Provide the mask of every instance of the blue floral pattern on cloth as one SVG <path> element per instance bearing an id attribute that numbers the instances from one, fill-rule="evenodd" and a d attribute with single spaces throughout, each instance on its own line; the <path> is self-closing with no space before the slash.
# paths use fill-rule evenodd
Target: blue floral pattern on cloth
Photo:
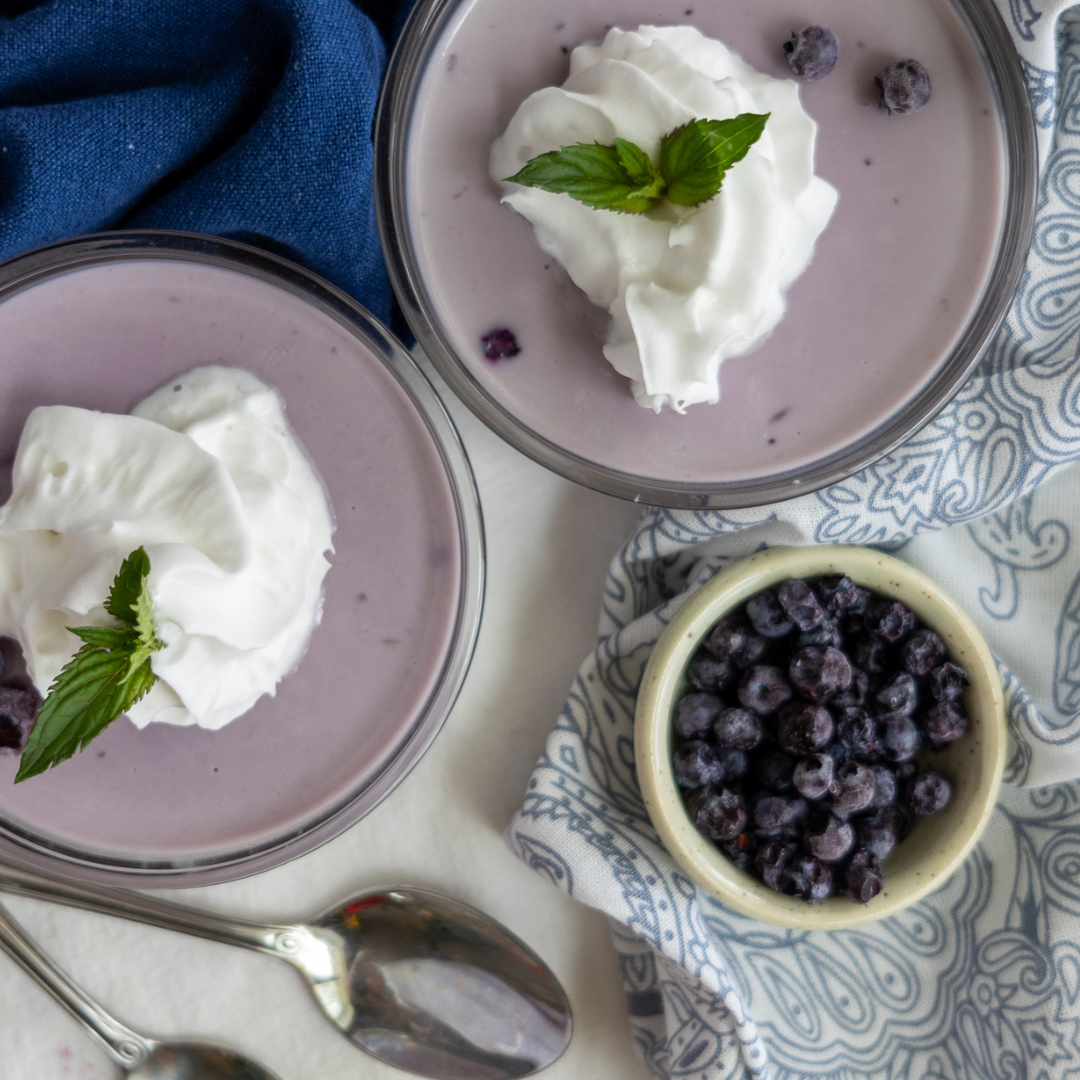
<path id="1" fill-rule="evenodd" d="M 610 916 L 636 1042 L 655 1076 L 707 1080 L 722 1078 L 934 1078 L 938 1080 L 1052 1080 L 1080 1076 L 1080 555 L 1071 511 L 1080 504 L 1080 240 L 1080 12 L 1061 0 L 996 0 L 1015 37 L 1035 108 L 1042 166 L 1036 234 L 1024 281 L 1009 317 L 973 378 L 942 413 L 904 446 L 854 477 L 821 492 L 771 507 L 725 512 L 649 510 L 610 568 L 595 649 L 581 668 L 507 837 L 518 856 L 551 882 Z M 825 934 L 781 930 L 733 913 L 696 890 L 663 850 L 644 809 L 634 773 L 632 724 L 637 686 L 656 638 L 690 593 L 727 564 L 765 545 L 821 542 L 881 545 L 933 575 L 976 617 L 1000 661 L 1012 741 L 1003 795 L 985 838 L 960 870 L 932 897 L 892 919 L 855 930 Z"/>

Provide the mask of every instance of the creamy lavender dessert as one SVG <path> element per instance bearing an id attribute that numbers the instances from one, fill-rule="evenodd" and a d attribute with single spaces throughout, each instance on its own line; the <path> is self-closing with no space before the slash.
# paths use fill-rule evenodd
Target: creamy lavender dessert
<path id="1" fill-rule="evenodd" d="M 637 403 L 658 412 L 666 405 L 681 413 L 689 405 L 720 400 L 719 368 L 724 359 L 750 351 L 777 326 L 785 311 L 784 294 L 810 262 L 815 242 L 835 210 L 837 191 L 814 174 L 815 123 L 801 107 L 796 82 L 757 73 L 719 42 L 690 27 L 640 27 L 635 31 L 610 30 L 599 45 L 580 45 L 570 54 L 570 76 L 561 87 L 543 88 L 528 97 L 492 148 L 490 174 L 503 188 L 502 200 L 532 222 L 540 247 L 557 261 L 593 303 L 611 315 L 603 349 L 604 357 L 629 380 Z M 731 120 L 742 114 L 768 115 L 763 134 L 724 176 L 718 194 L 697 206 L 682 206 L 663 201 L 646 213 L 596 209 L 565 195 L 508 181 L 533 157 L 572 144 L 610 144 L 617 136 L 631 141 L 657 162 L 664 136 L 695 120 Z"/>
<path id="2" fill-rule="evenodd" d="M 154 721 L 218 729 L 245 712 L 297 664 L 318 621 L 334 523 L 321 482 L 290 430 L 278 395 L 250 372 L 213 365 L 177 375 L 124 416 L 59 405 L 35 408 L 23 429 L 12 471 L 13 496 L 0 509 L 0 634 L 19 641 L 32 682 L 43 697 L 82 643 L 67 627 L 117 625 L 103 606 L 121 563 L 132 550 L 143 546 L 150 560 L 149 590 L 156 633 L 163 647 L 150 658 L 156 682 L 125 714 L 140 728 Z"/>

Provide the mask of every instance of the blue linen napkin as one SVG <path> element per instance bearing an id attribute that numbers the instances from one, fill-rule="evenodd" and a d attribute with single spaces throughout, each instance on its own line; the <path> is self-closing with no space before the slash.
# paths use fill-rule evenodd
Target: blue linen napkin
<path id="1" fill-rule="evenodd" d="M 810 1077 L 1063 1080 L 1080 1075 L 1080 547 L 1074 540 L 1080 496 L 1080 183 L 1080 13 L 1063 0 L 997 0 L 1021 55 L 1037 115 L 1042 166 L 1036 235 L 1024 282 L 1006 323 L 973 378 L 934 422 L 894 453 L 844 483 L 785 504 L 733 512 L 649 510 L 611 565 L 596 648 L 584 662 L 508 835 L 513 850 L 542 876 L 610 916 L 636 1042 L 654 1075 L 702 1080 L 745 1076 L 806 1080 Z M 782 930 L 734 913 L 693 887 L 660 845 L 643 805 L 633 767 L 633 717 L 637 687 L 655 640 L 690 593 L 724 566 L 766 545 L 820 542 L 882 545 L 937 578 L 976 619 L 1002 662 L 1012 749 L 1000 804 L 977 850 L 939 892 L 900 915 L 856 930 L 829 933 Z"/>
<path id="2" fill-rule="evenodd" d="M 385 46 L 372 19 L 348 0 L 166 0 L 160 3 L 136 3 L 131 0 L 53 0 L 35 5 L 24 0 L 0 0 L 0 259 L 54 240 L 112 228 L 181 229 L 229 237 L 262 246 L 297 261 L 350 293 L 384 321 L 389 318 L 391 296 L 374 216 L 372 122 L 386 57 Z M 388 30 L 400 5 L 389 0 L 372 0 L 370 13 Z"/>

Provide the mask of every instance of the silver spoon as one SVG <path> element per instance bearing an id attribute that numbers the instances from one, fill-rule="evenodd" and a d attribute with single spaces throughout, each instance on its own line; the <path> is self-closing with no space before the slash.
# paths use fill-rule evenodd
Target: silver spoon
<path id="1" fill-rule="evenodd" d="M 226 1048 L 202 1043 L 163 1043 L 138 1035 L 115 1019 L 69 979 L 38 947 L 4 909 L 0 906 L 0 946 L 85 1027 L 131 1080 L 279 1080 L 275 1075 L 258 1064 Z"/>
<path id="2" fill-rule="evenodd" d="M 424 890 L 396 888 L 367 892 L 338 905 L 311 923 L 266 924 L 216 915 L 135 893 L 91 884 L 73 884 L 9 866 L 0 866 L 0 890 L 47 899 L 251 949 L 289 961 L 304 974 L 325 1014 L 361 1049 L 399 1068 L 436 1080 L 503 1080 L 530 1075 L 556 1060 L 568 1044 L 572 1029 L 570 1004 L 560 984 L 540 958 L 494 919 L 470 907 Z"/>

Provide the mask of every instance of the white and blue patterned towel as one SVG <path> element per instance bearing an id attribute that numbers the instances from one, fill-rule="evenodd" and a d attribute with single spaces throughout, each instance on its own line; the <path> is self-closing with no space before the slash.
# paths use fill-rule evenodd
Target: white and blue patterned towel
<path id="1" fill-rule="evenodd" d="M 575 897 L 610 914 L 637 1044 L 658 1077 L 891 1078 L 1046 1080 L 1080 1076 L 1080 516 L 1080 301 L 1080 11 L 1062 0 L 997 0 L 1016 37 L 1035 104 L 1043 166 L 1035 241 L 1021 293 L 985 361 L 957 398 L 911 442 L 847 482 L 782 505 L 732 513 L 650 511 L 611 566 L 596 649 L 582 667 L 508 836 L 519 857 Z M 634 772 L 632 722 L 637 686 L 654 641 L 689 593 L 726 564 L 765 545 L 814 542 L 880 544 L 933 575 L 975 616 L 1002 662 L 1013 748 L 998 809 L 977 851 L 939 892 L 901 915 L 861 929 L 826 934 L 780 930 L 729 911 L 695 889 L 660 846 L 643 806 Z"/>

